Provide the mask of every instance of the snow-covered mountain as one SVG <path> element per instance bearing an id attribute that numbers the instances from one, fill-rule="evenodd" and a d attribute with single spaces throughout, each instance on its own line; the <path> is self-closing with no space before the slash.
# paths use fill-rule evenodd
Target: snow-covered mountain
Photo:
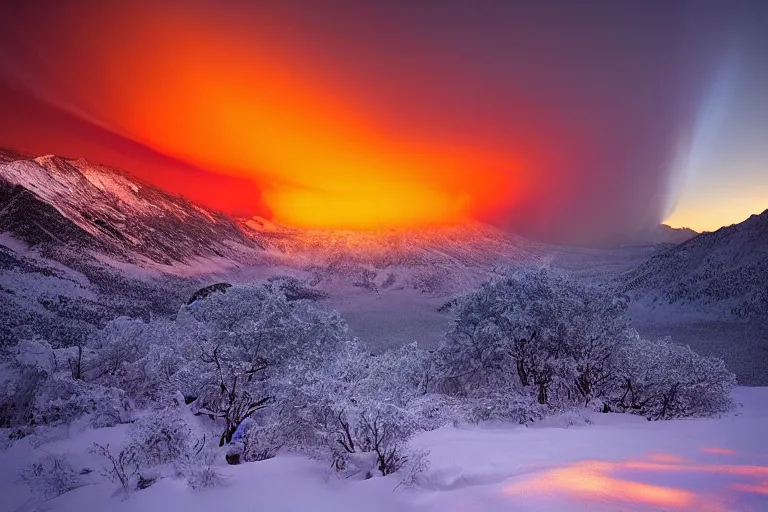
<path id="1" fill-rule="evenodd" d="M 10 148 L 6 148 L 0 147 L 0 164 L 20 160 L 27 160 L 32 159 L 36 156 L 25 152 Z"/>
<path id="2" fill-rule="evenodd" d="M 165 192 L 118 169 L 56 156 L 34 156 L 14 150 L 0 150 L 0 345 L 21 337 L 39 336 L 75 343 L 109 319 L 119 315 L 142 316 L 173 313 L 197 289 L 215 280 L 253 280 L 280 274 L 296 277 L 322 297 L 356 290 L 373 299 L 381 292 L 388 291 L 442 296 L 472 288 L 501 269 L 516 264 L 533 264 L 541 258 L 541 246 L 478 223 L 434 229 L 378 232 L 291 229 L 260 218 L 238 219 Z M 426 306 L 434 310 L 441 301 Z"/>
<path id="3" fill-rule="evenodd" d="M 380 231 L 306 230 L 288 228 L 260 218 L 238 219 L 165 192 L 147 183 L 134 179 L 121 170 L 57 156 L 36 157 L 13 150 L 0 150 L 0 231 L 39 249 L 47 256 L 71 266 L 83 259 L 94 259 L 115 266 L 128 265 L 173 274 L 200 275 L 215 270 L 245 266 L 276 266 L 293 268 L 305 272 L 313 285 L 341 282 L 372 290 L 394 287 L 408 287 L 427 292 L 453 291 L 470 287 L 484 280 L 500 265 L 533 264 L 541 259 L 543 251 L 540 245 L 482 224 L 465 224 L 440 228 Z M 215 259 L 219 265 L 209 265 Z"/>
<path id="4" fill-rule="evenodd" d="M 176 266 L 188 267 L 216 259 L 232 264 L 254 259 L 263 252 L 256 241 L 234 220 L 222 214 L 195 205 L 183 198 L 172 196 L 119 170 L 54 156 L 36 157 L 13 150 L 0 150 L 0 347 L 15 340 L 39 336 L 65 344 L 77 344 L 106 321 L 120 315 L 148 318 L 151 314 L 172 314 L 202 282 L 196 279 L 176 277 L 173 271 Z"/>
<path id="5" fill-rule="evenodd" d="M 469 289 L 503 268 L 518 265 L 530 266 L 539 264 L 545 257 L 544 246 L 480 223 L 470 223 L 426 229 L 409 229 L 377 231 L 295 229 L 276 225 L 268 221 L 257 218 L 244 221 L 244 225 L 274 256 L 275 260 L 309 272 L 311 285 L 319 285 L 340 282 L 371 290 L 410 288 L 429 293 L 438 293 Z"/>
<path id="6" fill-rule="evenodd" d="M 557 250 L 476 222 L 439 228 L 378 231 L 313 230 L 288 228 L 260 218 L 239 219 L 167 193 L 154 186 L 135 179 L 122 170 L 57 156 L 35 156 L 8 149 L 0 151 L 0 232 L 35 249 L 39 254 L 82 272 L 85 261 L 110 269 L 130 267 L 171 275 L 197 276 L 240 268 L 278 268 L 303 278 L 310 286 L 325 287 L 345 284 L 377 292 L 386 289 L 406 289 L 440 295 L 470 289 L 497 272 L 516 266 L 557 266 Z M 739 317 L 768 313 L 766 278 L 768 267 L 768 212 L 739 224 L 693 238 L 659 253 L 622 277 L 622 287 L 637 298 L 666 303 L 714 306 Z M 693 232 L 661 226 L 653 239 L 671 242 L 688 238 Z"/>
<path id="7" fill-rule="evenodd" d="M 752 216 L 742 223 L 724 227 L 714 232 L 701 234 L 683 243 L 653 256 L 649 260 L 623 276 L 624 289 L 638 299 L 663 304 L 688 305 L 702 312 L 717 312 L 732 316 L 744 318 L 768 315 L 768 209 L 761 214 Z"/>
<path id="8" fill-rule="evenodd" d="M 245 252 L 252 252 L 259 249 L 258 243 L 244 232 L 238 223 L 224 214 L 198 206 L 183 198 L 170 195 L 155 187 L 132 178 L 121 170 L 56 156 L 46 156 L 29 159 L 27 155 L 5 149 L 0 156 L 0 193 L 0 232 L 6 232 L 32 246 L 63 248 L 104 256 L 126 263 L 154 263 L 164 265 L 190 262 L 196 258 L 216 256 L 235 258 Z"/>

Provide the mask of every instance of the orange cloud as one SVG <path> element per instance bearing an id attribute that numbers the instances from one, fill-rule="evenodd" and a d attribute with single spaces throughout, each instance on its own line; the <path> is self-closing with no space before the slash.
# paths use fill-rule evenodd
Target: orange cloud
<path id="1" fill-rule="evenodd" d="M 208 178 L 192 187 L 182 179 L 147 179 L 175 192 L 190 193 L 210 205 L 236 212 L 271 214 L 280 222 L 304 226 L 390 228 L 449 223 L 467 217 L 489 222 L 527 237 L 550 242 L 587 244 L 624 243 L 657 224 L 668 209 L 669 160 L 698 108 L 697 98 L 704 79 L 704 59 L 721 36 L 707 29 L 708 21 L 662 3 L 652 8 L 614 3 L 552 10 L 540 2 L 501 2 L 474 6 L 405 2 L 230 2 L 179 0 L 90 2 L 31 0 L 7 3 L 0 19 L 0 87 L 10 87 L 56 111 L 120 138 L 108 153 L 84 128 L 73 144 L 72 122 L 55 122 L 11 101 L 3 102 L 7 130 L 0 129 L 0 143 L 43 152 L 57 151 L 122 167 L 146 179 L 150 171 L 130 156 L 132 144 L 197 169 L 229 176 L 227 187 L 207 191 Z M 258 184 L 246 191 L 231 191 L 243 177 Z M 639 23 L 654 27 L 654 32 L 618 29 Z M 263 198 L 265 208 L 243 208 L 250 195 L 255 206 Z M 167 175 L 160 160 L 150 173 Z"/>
<path id="2" fill-rule="evenodd" d="M 311 71 L 311 63 L 294 62 L 278 51 L 280 34 L 247 33 L 241 25 L 211 23 L 200 11 L 174 9 L 163 3 L 146 4 L 139 11 L 130 4 L 111 3 L 90 14 L 99 21 L 94 26 L 76 10 L 65 11 L 60 22 L 68 27 L 65 40 L 55 47 L 56 60 L 76 64 L 79 74 L 60 91 L 79 90 L 79 100 L 61 95 L 56 101 L 63 106 L 77 104 L 77 113 L 160 152 L 221 172 L 256 178 L 264 191 L 264 200 L 278 221 L 302 226 L 369 228 L 451 223 L 510 199 L 514 185 L 511 171 L 518 165 L 507 157 L 479 154 L 467 149 L 398 137 L 382 130 L 331 87 L 325 87 Z"/>

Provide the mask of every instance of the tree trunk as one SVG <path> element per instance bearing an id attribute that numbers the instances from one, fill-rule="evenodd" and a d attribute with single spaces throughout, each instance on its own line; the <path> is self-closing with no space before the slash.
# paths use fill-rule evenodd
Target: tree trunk
<path id="1" fill-rule="evenodd" d="M 547 403 L 548 399 L 547 388 L 547 384 L 545 383 L 539 383 L 538 398 L 538 403 L 543 405 Z"/>
<path id="2" fill-rule="evenodd" d="M 516 364 L 517 372 L 522 386 L 525 387 L 529 385 L 529 377 L 527 372 L 523 361 L 517 361 Z"/>

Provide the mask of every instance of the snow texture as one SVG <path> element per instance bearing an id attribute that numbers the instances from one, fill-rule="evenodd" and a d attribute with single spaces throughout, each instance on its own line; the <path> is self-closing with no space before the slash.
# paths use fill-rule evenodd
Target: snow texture
<path id="1" fill-rule="evenodd" d="M 220 458 L 215 464 L 223 479 L 222 486 L 198 492 L 191 491 L 182 478 L 165 478 L 127 498 L 115 494 L 115 485 L 100 477 L 48 501 L 33 498 L 17 476 L 22 466 L 47 454 L 67 454 L 73 467 L 97 470 L 102 462 L 88 451 L 93 442 L 118 446 L 127 439 L 127 426 L 97 429 L 71 427 L 67 438 L 34 448 L 23 440 L 0 454 L 0 490 L 3 496 L 3 510 L 16 511 L 50 510 L 79 512 L 100 510 L 178 512 L 247 509 L 253 507 L 273 511 L 416 511 L 475 510 L 500 511 L 637 512 L 760 512 L 768 509 L 768 447 L 762 434 L 768 430 L 768 388 L 737 388 L 734 398 L 744 406 L 728 418 L 650 422 L 626 415 L 592 414 L 575 423 L 572 418 L 555 418 L 547 424 L 533 428 L 497 423 L 470 427 L 446 427 L 417 436 L 411 444 L 429 450 L 430 469 L 419 478 L 417 487 L 400 486 L 396 475 L 363 481 L 341 481 L 327 478 L 327 469 L 304 457 L 288 454 L 259 462 L 227 467 Z"/>

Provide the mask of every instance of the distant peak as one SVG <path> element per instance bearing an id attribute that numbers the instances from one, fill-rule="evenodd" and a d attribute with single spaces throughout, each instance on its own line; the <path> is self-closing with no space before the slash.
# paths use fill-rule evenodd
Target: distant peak
<path id="1" fill-rule="evenodd" d="M 698 234 L 699 233 L 691 228 L 685 226 L 683 227 L 673 227 L 667 224 L 661 223 L 661 227 L 665 229 L 669 229 L 674 231 L 689 232 L 696 234 Z"/>
<path id="2" fill-rule="evenodd" d="M 9 163 L 14 161 L 23 160 L 30 160 L 34 159 L 35 155 L 22 151 L 11 148 L 4 147 L 0 147 L 0 163 Z"/>
<path id="3" fill-rule="evenodd" d="M 32 159 L 37 163 L 44 166 L 48 165 L 52 165 L 56 166 L 67 163 L 67 159 L 58 155 L 52 154 L 40 156 Z"/>

